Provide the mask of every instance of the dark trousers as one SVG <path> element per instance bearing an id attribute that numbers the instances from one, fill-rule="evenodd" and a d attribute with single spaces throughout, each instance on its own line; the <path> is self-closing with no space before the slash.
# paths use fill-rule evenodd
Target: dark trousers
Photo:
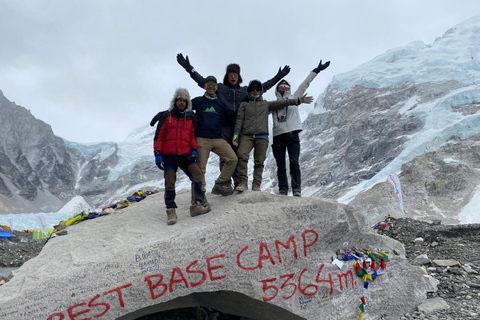
<path id="1" fill-rule="evenodd" d="M 175 201 L 176 192 L 175 194 L 176 173 L 179 167 L 193 182 L 195 201 L 203 202 L 204 197 L 204 193 L 202 190 L 202 183 L 204 179 L 204 176 L 198 164 L 194 161 L 193 162 L 186 156 L 163 156 L 164 164 L 165 192 L 165 196 L 164 194 L 166 208 L 177 208 Z"/>
<path id="2" fill-rule="evenodd" d="M 298 131 L 293 133 L 287 133 L 276 136 L 273 139 L 272 149 L 277 165 L 277 173 L 279 189 L 288 191 L 288 180 L 286 168 L 286 152 L 288 152 L 290 167 L 291 186 L 293 190 L 301 190 L 301 174 L 299 162 L 300 150 L 300 143 Z"/>

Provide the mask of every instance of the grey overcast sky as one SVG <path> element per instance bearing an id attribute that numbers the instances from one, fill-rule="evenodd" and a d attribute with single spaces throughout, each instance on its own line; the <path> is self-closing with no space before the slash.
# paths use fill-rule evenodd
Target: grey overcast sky
<path id="1" fill-rule="evenodd" d="M 176 87 L 186 87 L 193 98 L 204 93 L 176 62 L 177 53 L 188 55 L 193 66 L 203 77 L 212 74 L 222 81 L 227 63 L 240 63 L 244 86 L 252 79 L 267 80 L 276 74 L 280 66 L 289 65 L 292 69 L 287 78 L 295 88 L 322 59 L 332 64 L 314 80 L 308 91 L 316 100 L 335 75 L 346 72 L 388 50 L 419 40 L 429 45 L 451 27 L 480 13 L 480 2 L 476 0 L 404 0 L 400 1 L 346 0 L 327 1 L 317 0 L 249 0 L 237 1 L 215 0 L 178 0 L 174 1 L 152 0 L 0 0 L 0 89 L 9 100 L 30 110 L 35 117 L 51 125 L 55 134 L 68 140 L 78 142 L 123 141 L 132 130 L 148 123 L 157 112 L 167 108 Z M 274 99 L 273 90 L 264 95 L 269 101 Z"/>

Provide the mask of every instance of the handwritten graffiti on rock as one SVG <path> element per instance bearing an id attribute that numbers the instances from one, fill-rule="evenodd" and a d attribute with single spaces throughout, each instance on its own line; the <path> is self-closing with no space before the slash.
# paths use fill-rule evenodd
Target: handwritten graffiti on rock
<path id="1" fill-rule="evenodd" d="M 145 290 L 153 301 L 179 290 L 191 289 L 203 284 L 208 286 L 227 278 L 228 273 L 225 266 L 230 264 L 225 263 L 226 259 L 236 259 L 233 267 L 238 267 L 241 271 L 250 272 L 261 269 L 265 266 L 269 267 L 279 265 L 288 260 L 298 260 L 299 256 L 308 257 L 309 250 L 318 242 L 319 235 L 315 230 L 307 229 L 301 233 L 299 239 L 292 235 L 282 240 L 275 239 L 273 243 L 259 242 L 257 247 L 245 246 L 235 253 L 222 253 L 203 258 L 201 262 L 196 259 L 182 266 L 173 266 L 166 272 L 150 273 L 159 270 L 159 251 L 140 248 L 135 255 L 135 262 L 143 274 L 149 272 L 143 278 L 144 287 L 136 289 Z M 324 272 L 324 264 L 319 262 L 319 267 L 312 270 L 305 268 L 259 281 L 263 294 L 262 301 L 270 301 L 276 298 L 287 299 L 299 295 L 301 309 L 306 309 L 308 304 L 312 301 L 311 297 L 315 295 L 319 297 L 332 296 L 336 286 L 339 291 L 357 286 L 352 271 L 337 274 L 335 279 L 330 272 Z M 57 312 L 50 315 L 46 320 L 72 320 L 110 318 L 109 311 L 113 308 L 125 308 L 123 291 L 133 286 L 133 283 L 128 283 L 109 290 L 99 293 L 89 299 L 70 306 L 63 312 Z"/>
<path id="2" fill-rule="evenodd" d="M 142 274 L 149 272 L 159 271 L 160 269 L 159 258 L 158 259 L 159 254 L 158 250 L 153 250 L 147 251 L 142 248 L 138 250 L 138 251 L 135 255 L 135 262 L 138 266 L 140 269 Z"/>

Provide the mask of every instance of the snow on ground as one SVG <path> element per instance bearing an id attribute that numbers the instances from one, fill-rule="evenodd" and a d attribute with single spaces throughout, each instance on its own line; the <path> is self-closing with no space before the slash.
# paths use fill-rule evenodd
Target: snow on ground
<path id="1" fill-rule="evenodd" d="M 76 196 L 74 197 L 57 212 L 62 213 L 82 212 L 84 209 L 92 209 L 82 196 Z"/>
<path id="2" fill-rule="evenodd" d="M 42 224 L 38 221 L 39 217 L 45 218 L 46 222 L 46 228 L 53 228 L 53 226 L 58 224 L 59 222 L 67 219 L 73 215 L 73 213 L 63 212 L 54 212 L 52 213 L 31 213 L 9 214 L 0 214 L 0 225 L 6 225 L 11 226 L 15 230 L 33 229 L 38 228 L 42 228 Z"/>
<path id="3" fill-rule="evenodd" d="M 476 190 L 472 198 L 469 203 L 465 206 L 459 214 L 458 217 L 461 225 L 462 224 L 480 223 L 480 186 L 477 186 Z"/>
<path id="4" fill-rule="evenodd" d="M 440 147 L 452 136 L 458 136 L 465 139 L 480 132 L 480 114 L 466 115 L 452 111 L 451 106 L 458 104 L 459 99 L 464 103 L 474 103 L 480 100 L 480 86 L 474 85 L 454 91 L 445 97 L 419 105 L 414 109 L 405 113 L 419 119 L 424 123 L 422 130 L 410 136 L 410 141 L 405 144 L 402 152 L 385 167 L 369 180 L 363 182 L 350 189 L 346 194 L 338 199 L 338 202 L 347 204 L 358 194 L 369 189 L 378 183 L 386 181 L 389 173 L 393 172 L 400 174 L 401 166 L 419 155 L 436 150 Z"/>

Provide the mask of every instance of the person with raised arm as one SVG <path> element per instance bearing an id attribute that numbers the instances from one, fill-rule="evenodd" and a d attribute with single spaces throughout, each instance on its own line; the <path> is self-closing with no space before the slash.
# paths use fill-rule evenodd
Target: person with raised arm
<path id="1" fill-rule="evenodd" d="M 226 72 L 223 78 L 223 82 L 218 84 L 218 88 L 216 93 L 219 99 L 223 101 L 236 115 L 240 104 L 247 96 L 247 86 L 241 86 L 243 80 L 240 74 L 241 70 L 239 65 L 235 63 L 231 63 L 226 66 Z M 194 69 L 189 60 L 188 56 L 184 57 L 182 53 L 178 53 L 177 56 L 177 61 L 189 74 L 192 79 L 197 83 L 199 87 L 204 88 L 206 80 L 203 76 Z M 287 75 L 290 71 L 290 67 L 286 65 L 282 68 L 280 67 L 276 75 L 272 78 L 262 84 L 262 90 L 265 92 L 272 88 L 275 84 Z M 233 130 L 235 124 L 235 120 L 230 121 L 225 121 L 222 125 L 222 136 L 232 147 L 235 152 L 237 152 L 237 148 L 232 144 Z M 238 186 L 238 170 L 236 170 L 232 176 L 234 186 Z M 220 165 L 220 169 L 223 167 L 224 159 L 221 159 Z"/>
<path id="2" fill-rule="evenodd" d="M 286 166 L 286 153 L 288 152 L 291 183 L 292 192 L 294 196 L 301 197 L 301 173 L 299 161 L 300 151 L 300 140 L 299 135 L 302 130 L 302 124 L 299 113 L 298 106 L 288 106 L 282 109 L 271 112 L 273 119 L 273 137 L 272 150 L 277 166 L 277 173 L 279 193 L 283 195 L 288 195 L 289 190 Z M 323 63 L 321 59 L 318 66 L 312 70 L 292 95 L 290 84 L 283 78 L 276 87 L 276 94 L 277 100 L 285 100 L 302 96 L 306 91 L 310 84 L 321 71 L 326 69 L 330 65 L 330 61 Z"/>
<path id="3" fill-rule="evenodd" d="M 249 83 L 248 90 L 248 97 L 240 104 L 234 129 L 234 135 L 232 141 L 232 145 L 239 146 L 237 151 L 238 161 L 239 182 L 234 191 L 242 192 L 248 188 L 248 160 L 250 156 L 250 152 L 254 149 L 254 168 L 252 186 L 252 191 L 260 191 L 265 158 L 269 142 L 268 133 L 269 132 L 268 119 L 270 111 L 281 109 L 293 105 L 298 105 L 302 103 L 310 104 L 313 100 L 312 97 L 304 95 L 297 98 L 285 100 L 279 100 L 270 102 L 263 99 L 262 83 L 257 80 L 253 80 Z"/>

